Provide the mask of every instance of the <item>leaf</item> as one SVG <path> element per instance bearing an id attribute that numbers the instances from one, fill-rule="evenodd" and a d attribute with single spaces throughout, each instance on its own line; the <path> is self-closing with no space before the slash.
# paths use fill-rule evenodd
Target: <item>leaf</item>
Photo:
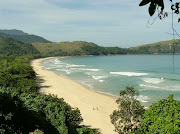
<path id="1" fill-rule="evenodd" d="M 161 11 L 162 10 L 164 9 L 164 4 L 163 0 L 157 0 L 156 2 L 158 6 L 162 7 Z"/>
<path id="2" fill-rule="evenodd" d="M 139 5 L 139 6 L 143 6 L 149 3 L 151 0 L 142 0 L 140 4 Z"/>
<path id="3" fill-rule="evenodd" d="M 155 2 L 159 5 L 158 6 L 164 7 L 164 3 L 163 0 L 158 0 Z"/>
<path id="4" fill-rule="evenodd" d="M 155 13 L 156 9 L 156 5 L 157 6 L 155 3 L 151 3 L 149 7 L 149 15 L 151 16 Z"/>

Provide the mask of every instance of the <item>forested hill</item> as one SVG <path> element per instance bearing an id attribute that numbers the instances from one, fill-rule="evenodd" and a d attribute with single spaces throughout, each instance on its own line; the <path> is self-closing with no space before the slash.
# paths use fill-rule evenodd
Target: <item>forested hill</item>
<path id="1" fill-rule="evenodd" d="M 40 52 L 42 56 L 46 57 L 47 56 L 71 56 L 92 55 L 104 55 L 125 54 L 171 54 L 172 52 L 172 45 L 174 41 L 173 40 L 167 41 L 163 41 L 151 44 L 143 45 L 135 47 L 129 48 L 111 47 L 107 47 L 99 46 L 94 43 L 83 41 L 78 41 L 68 42 L 70 41 L 65 42 L 53 43 L 47 40 L 42 37 L 34 35 L 31 35 L 20 30 L 12 29 L 14 30 L 0 30 L 0 36 L 3 37 L 7 38 L 11 38 L 21 42 L 16 43 L 15 44 L 23 44 L 18 46 L 14 45 L 12 48 L 12 44 L 13 43 L 9 44 L 6 38 L 6 42 L 7 44 L 5 47 L 5 44 L 0 44 L 4 46 L 0 48 L 0 50 L 1 54 L 18 53 L 22 54 L 27 53 L 32 53 L 37 52 L 30 44 L 31 42 L 35 48 Z M 176 54 L 180 54 L 180 39 L 176 41 L 177 47 L 176 45 L 175 52 Z M 24 46 L 28 47 L 28 52 L 27 52 L 27 48 L 24 52 L 22 49 L 17 50 L 19 49 L 16 48 L 21 47 L 21 49 L 24 45 L 23 43 L 19 43 L 22 42 L 27 43 L 29 44 Z M 11 42 L 15 42 L 12 39 Z M 32 48 L 31 50 L 29 49 Z M 5 49 L 6 51 L 3 50 Z"/>
<path id="2" fill-rule="evenodd" d="M 24 32 L 20 30 L 15 30 L 15 29 L 13 30 L 0 30 L 0 36 L 8 38 L 10 38 L 26 43 L 32 43 L 39 42 L 48 43 L 51 42 L 47 40 L 42 37 L 35 35 L 31 35 L 27 33 L 24 33 Z"/>
<path id="3" fill-rule="evenodd" d="M 42 55 L 47 56 L 71 56 L 90 55 L 105 55 L 124 54 L 171 54 L 172 52 L 172 45 L 174 41 L 172 40 L 168 41 L 163 41 L 151 44 L 143 45 L 135 47 L 129 48 L 110 47 L 105 47 L 99 46 L 95 44 L 90 42 L 80 41 L 69 42 L 51 43 L 33 43 L 33 45 Z M 176 40 L 175 42 L 177 45 L 175 48 L 175 52 L 176 54 L 180 54 L 180 40 Z"/>
<path id="4" fill-rule="evenodd" d="M 23 43 L 19 41 L 17 41 L 13 39 L 8 38 L 0 37 L 0 55 L 4 55 L 8 56 L 9 55 L 24 55 L 31 54 L 29 55 L 34 54 L 39 54 L 39 51 L 36 50 L 32 44 Z"/>
<path id="5" fill-rule="evenodd" d="M 73 42 L 69 42 L 51 43 L 33 43 L 33 46 L 44 56 L 72 56 L 89 55 L 103 55 L 120 54 L 127 54 L 126 49 L 124 49 L 117 47 L 102 47 L 90 42 L 80 41 L 75 41 Z"/>
<path id="6" fill-rule="evenodd" d="M 130 48 L 127 50 L 129 50 L 128 53 L 131 54 L 171 54 L 172 52 L 172 46 L 174 42 L 174 40 L 170 40 L 168 41 L 163 41 L 150 44 L 144 45 L 139 46 Z M 176 54 L 180 54 L 180 39 L 176 39 L 178 40 L 175 40 L 176 47 L 175 48 L 175 52 Z"/>

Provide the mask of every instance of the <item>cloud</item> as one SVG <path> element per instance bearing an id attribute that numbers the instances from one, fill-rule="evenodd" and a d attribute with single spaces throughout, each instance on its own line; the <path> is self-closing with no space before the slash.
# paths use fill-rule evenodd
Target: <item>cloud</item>
<path id="1" fill-rule="evenodd" d="M 153 20 L 153 18 L 150 18 L 147 11 L 148 7 L 137 7 L 140 1 L 128 0 L 75 0 L 37 0 L 8 0 L 4 1 L 0 1 L 0 29 L 19 29 L 29 33 L 36 34 L 44 37 L 50 40 L 59 42 L 60 41 L 86 40 L 86 41 L 98 43 L 99 45 L 110 46 L 121 46 L 126 47 L 131 46 L 167 39 L 165 32 L 169 26 L 170 22 L 169 20 L 159 21 L 158 19 L 149 29 L 145 27 L 148 19 Z"/>

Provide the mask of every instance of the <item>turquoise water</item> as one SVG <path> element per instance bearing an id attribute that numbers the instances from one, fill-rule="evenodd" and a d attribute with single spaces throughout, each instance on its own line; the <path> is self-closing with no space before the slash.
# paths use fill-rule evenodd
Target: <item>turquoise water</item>
<path id="1" fill-rule="evenodd" d="M 140 94 L 139 99 L 143 105 L 148 106 L 152 104 L 155 101 L 165 98 L 170 94 L 175 94 L 174 98 L 180 101 L 180 55 L 175 55 L 175 68 L 173 69 L 172 59 L 172 55 L 118 55 L 114 56 L 98 56 L 76 57 L 68 57 L 58 58 L 47 60 L 45 60 L 42 64 L 46 69 L 50 71 L 54 71 L 66 77 L 78 82 L 91 89 L 100 92 L 113 95 L 118 97 L 120 90 L 124 90 L 126 86 L 133 86 L 134 88 L 139 90 Z"/>

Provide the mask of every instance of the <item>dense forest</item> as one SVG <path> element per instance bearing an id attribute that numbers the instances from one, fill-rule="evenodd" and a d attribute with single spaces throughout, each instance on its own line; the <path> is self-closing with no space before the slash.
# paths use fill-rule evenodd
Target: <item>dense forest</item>
<path id="1" fill-rule="evenodd" d="M 35 57 L 32 56 L 1 56 L 0 59 L 0 119 L 0 133 L 27 133 L 35 131 L 36 129 L 40 130 L 45 133 L 55 133 L 66 134 L 70 133 L 77 134 L 83 134 L 87 133 L 92 134 L 98 134 L 99 132 L 95 129 L 91 129 L 87 127 L 79 125 L 83 120 L 79 110 L 73 108 L 65 102 L 62 98 L 58 98 L 53 95 L 44 95 L 38 93 L 39 86 L 36 82 L 36 76 L 34 71 L 30 65 L 30 61 Z"/>
<path id="2" fill-rule="evenodd" d="M 40 54 L 40 52 L 34 48 L 35 47 L 31 44 L 23 43 L 19 41 L 17 41 L 13 39 L 8 38 L 0 37 L 0 55 L 20 55 L 35 54 Z"/>
<path id="3" fill-rule="evenodd" d="M 3 37 L 10 38 L 26 43 L 30 43 L 41 42 L 48 43 L 51 42 L 47 40 L 42 37 L 36 35 L 32 35 L 22 32 L 24 31 L 16 30 L 0 30 L 0 36 Z"/>

